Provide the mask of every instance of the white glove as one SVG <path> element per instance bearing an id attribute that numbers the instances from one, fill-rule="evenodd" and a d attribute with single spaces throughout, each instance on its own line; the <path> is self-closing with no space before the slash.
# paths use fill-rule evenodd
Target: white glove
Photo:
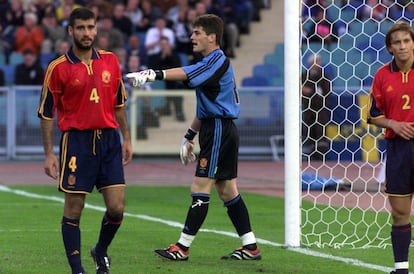
<path id="1" fill-rule="evenodd" d="M 140 72 L 134 72 L 126 74 L 126 77 L 130 79 L 133 79 L 133 86 L 136 87 L 141 87 L 144 83 L 148 82 L 152 82 L 155 81 L 156 75 L 155 71 L 151 69 L 147 69 L 149 70 L 138 71 Z"/>
<path id="2" fill-rule="evenodd" d="M 196 156 L 193 151 L 194 145 L 193 141 L 191 141 L 185 138 L 183 138 L 180 151 L 180 157 L 182 164 L 186 165 L 191 162 L 193 162 L 196 160 Z"/>

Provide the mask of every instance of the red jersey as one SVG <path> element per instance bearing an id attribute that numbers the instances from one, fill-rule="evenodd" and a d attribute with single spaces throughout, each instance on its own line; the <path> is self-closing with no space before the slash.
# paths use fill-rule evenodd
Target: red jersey
<path id="1" fill-rule="evenodd" d="M 400 71 L 393 59 L 393 61 L 381 67 L 375 74 L 370 93 L 370 100 L 368 112 L 368 122 L 377 118 L 385 117 L 388 119 L 392 119 L 397 121 L 414 122 L 414 63 L 412 69 L 405 73 Z M 385 132 L 385 138 L 388 139 L 393 138 L 396 136 L 395 132 L 387 128 Z"/>
<path id="2" fill-rule="evenodd" d="M 111 128 L 117 128 L 118 124 L 115 119 L 115 108 L 123 107 L 127 98 L 125 88 L 123 82 L 119 64 L 115 55 L 110 52 L 92 49 L 92 56 L 89 66 L 76 57 L 71 48 L 67 54 L 60 57 L 52 61 L 48 67 L 45 74 L 40 104 L 38 112 L 39 117 L 45 119 L 53 119 L 57 108 L 57 124 L 60 130 L 65 131 L 73 129 L 81 130 Z"/>

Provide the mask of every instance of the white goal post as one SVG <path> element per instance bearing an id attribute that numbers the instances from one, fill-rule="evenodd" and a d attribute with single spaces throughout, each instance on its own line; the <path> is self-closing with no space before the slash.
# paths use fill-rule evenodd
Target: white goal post
<path id="1" fill-rule="evenodd" d="M 285 247 L 298 247 L 300 243 L 301 228 L 300 193 L 301 159 L 301 137 L 300 124 L 301 126 L 300 94 L 298 91 L 300 88 L 300 16 L 300 9 L 301 1 L 294 1 L 284 0 L 284 34 L 285 40 L 284 44 L 286 49 L 284 57 L 285 59 L 284 81 L 285 91 L 285 159 Z"/>

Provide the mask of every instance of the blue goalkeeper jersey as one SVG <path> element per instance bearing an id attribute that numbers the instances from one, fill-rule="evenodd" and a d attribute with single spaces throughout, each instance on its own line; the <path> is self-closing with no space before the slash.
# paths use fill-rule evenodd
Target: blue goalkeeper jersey
<path id="1" fill-rule="evenodd" d="M 200 61 L 195 64 L 183 67 L 188 79 L 188 85 L 196 89 L 197 105 L 196 115 L 198 119 L 221 118 L 235 119 L 238 117 L 240 110 L 239 97 L 235 82 L 233 70 L 229 60 L 224 54 L 222 50 L 218 49 L 206 56 Z"/>

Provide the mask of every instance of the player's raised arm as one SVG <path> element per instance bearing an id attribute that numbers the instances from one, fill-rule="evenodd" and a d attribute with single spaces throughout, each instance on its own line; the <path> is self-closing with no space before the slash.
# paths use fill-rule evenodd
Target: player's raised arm
<path id="1" fill-rule="evenodd" d="M 126 74 L 126 77 L 133 80 L 133 86 L 138 87 L 142 86 L 144 83 L 148 82 L 152 82 L 156 80 L 178 81 L 182 81 L 187 80 L 187 76 L 183 69 L 180 67 L 176 68 L 173 68 L 165 70 L 153 70 L 151 69 L 145 70 L 138 72 L 133 72 Z"/>

